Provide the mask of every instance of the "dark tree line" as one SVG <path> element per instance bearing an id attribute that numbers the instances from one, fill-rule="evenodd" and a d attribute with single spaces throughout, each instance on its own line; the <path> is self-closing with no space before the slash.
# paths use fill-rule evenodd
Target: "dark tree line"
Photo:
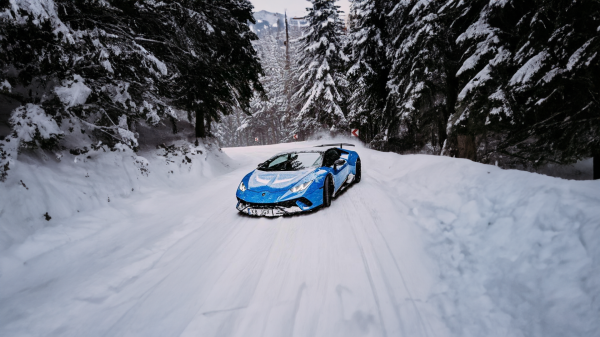
<path id="1" fill-rule="evenodd" d="M 578 1 L 567 0 L 441 1 L 415 1 L 361 0 L 353 4 L 353 20 L 348 48 L 352 51 L 350 71 L 351 80 L 351 125 L 360 128 L 363 140 L 378 148 L 402 152 L 426 152 L 462 157 L 488 163 L 498 161 L 511 166 L 534 166 L 550 162 L 567 164 L 597 154 L 600 144 L 600 42 L 598 31 L 600 24 L 600 2 L 596 0 Z"/>

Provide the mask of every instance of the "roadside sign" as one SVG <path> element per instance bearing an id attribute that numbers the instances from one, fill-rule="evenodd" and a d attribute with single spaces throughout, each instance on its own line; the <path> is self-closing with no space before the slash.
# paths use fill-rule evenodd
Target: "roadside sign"
<path id="1" fill-rule="evenodd" d="M 255 137 L 255 142 L 258 142 L 258 137 Z"/>
<path id="2" fill-rule="evenodd" d="M 293 139 L 297 140 L 298 139 L 298 135 L 296 134 L 294 134 L 293 137 Z"/>
<path id="3" fill-rule="evenodd" d="M 351 131 L 351 135 L 355 137 L 359 137 L 359 129 L 352 129 Z"/>

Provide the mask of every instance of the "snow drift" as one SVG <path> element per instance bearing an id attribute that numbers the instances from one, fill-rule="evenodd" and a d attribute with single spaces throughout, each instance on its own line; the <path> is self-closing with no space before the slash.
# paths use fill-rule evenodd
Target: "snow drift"
<path id="1" fill-rule="evenodd" d="M 600 181 L 580 181 L 564 180 L 533 173 L 511 170 L 503 170 L 491 165 L 477 164 L 467 160 L 422 155 L 404 156 L 378 153 L 379 161 L 387 163 L 375 169 L 390 191 L 397 196 L 396 205 L 413 221 L 428 232 L 429 244 L 428 253 L 438 262 L 440 280 L 431 300 L 439 303 L 447 324 L 455 336 L 596 336 L 600 334 L 600 300 L 600 189 Z"/>
<path id="2" fill-rule="evenodd" d="M 185 141 L 178 141 L 173 144 L 154 150 L 147 150 L 137 153 L 120 143 L 114 149 L 100 143 L 87 151 L 59 151 L 55 153 L 38 150 L 20 154 L 18 160 L 13 160 L 6 182 L 0 184 L 0 251 L 22 242 L 38 230 L 61 222 L 77 213 L 98 209 L 140 193 L 150 193 L 155 189 L 176 188 L 192 182 L 198 183 L 215 176 L 216 172 L 227 172 L 228 160 L 212 142 L 196 146 Z"/>
<path id="3" fill-rule="evenodd" d="M 85 156 L 65 155 L 59 164 L 53 160 L 20 163 L 0 192 L 2 240 L 0 258 L 0 335 L 15 336 L 200 336 L 513 336 L 600 336 L 600 263 L 600 182 L 564 180 L 446 157 L 384 153 L 357 147 L 363 163 L 363 180 L 335 198 L 331 207 L 303 216 L 272 219 L 244 217 L 235 210 L 235 191 L 242 176 L 275 153 L 294 147 L 316 145 L 311 143 L 223 149 L 231 161 L 215 148 L 180 146 L 139 155 L 127 151 Z M 48 223 L 42 215 L 47 211 L 53 218 Z"/>

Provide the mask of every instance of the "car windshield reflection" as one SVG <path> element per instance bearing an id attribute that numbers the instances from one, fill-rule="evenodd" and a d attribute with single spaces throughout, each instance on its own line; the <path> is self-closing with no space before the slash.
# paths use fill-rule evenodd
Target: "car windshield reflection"
<path id="1" fill-rule="evenodd" d="M 258 170 L 265 171 L 297 171 L 313 167 L 317 167 L 321 166 L 322 160 L 322 154 L 317 152 L 299 152 L 293 153 L 281 154 L 273 157 L 258 166 Z"/>

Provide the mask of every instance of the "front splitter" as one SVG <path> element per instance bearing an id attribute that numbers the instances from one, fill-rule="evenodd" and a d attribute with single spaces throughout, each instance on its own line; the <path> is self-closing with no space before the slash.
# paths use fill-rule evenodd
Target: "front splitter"
<path id="1" fill-rule="evenodd" d="M 253 216 L 276 217 L 288 215 L 304 211 L 300 207 L 296 206 L 290 207 L 274 206 L 269 206 L 269 204 L 262 205 L 258 207 L 249 206 L 246 204 L 240 201 L 236 207 L 240 212 Z"/>

